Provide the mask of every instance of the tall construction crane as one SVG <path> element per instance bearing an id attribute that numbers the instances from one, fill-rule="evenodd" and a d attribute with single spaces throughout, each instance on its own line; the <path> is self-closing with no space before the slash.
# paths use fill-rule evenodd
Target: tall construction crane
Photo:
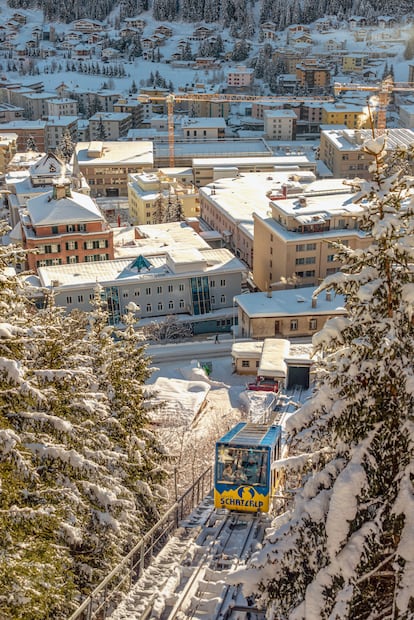
<path id="1" fill-rule="evenodd" d="M 283 96 L 258 96 L 243 94 L 217 93 L 194 93 L 171 93 L 167 95 L 139 95 L 138 99 L 142 102 L 149 102 L 162 101 L 167 105 L 168 128 L 169 160 L 169 166 L 173 168 L 175 164 L 174 143 L 174 107 L 175 103 L 197 101 L 218 103 L 235 102 L 252 102 L 275 103 L 327 102 L 331 102 L 335 99 L 331 96 L 321 97 L 303 96 L 293 96 L 289 95 Z"/>
<path id="2" fill-rule="evenodd" d="M 377 111 L 377 133 L 383 133 L 386 128 L 386 114 L 390 99 L 393 92 L 407 92 L 414 91 L 414 83 L 406 82 L 401 82 L 395 83 L 390 75 L 379 83 L 371 85 L 354 83 L 334 83 L 334 92 L 335 96 L 339 96 L 343 91 L 361 91 L 375 94 L 378 100 Z M 369 112 L 370 110 L 370 104 L 368 103 Z"/>

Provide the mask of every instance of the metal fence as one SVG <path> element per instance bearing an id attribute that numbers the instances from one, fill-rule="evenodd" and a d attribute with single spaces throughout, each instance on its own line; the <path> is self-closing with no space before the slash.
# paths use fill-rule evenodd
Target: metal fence
<path id="1" fill-rule="evenodd" d="M 188 516 L 212 488 L 212 467 L 209 467 L 134 547 L 128 554 L 94 590 L 83 602 L 77 610 L 70 616 L 68 620 L 103 620 L 111 614 L 127 592 L 140 577 L 145 569 L 151 562 L 152 557 L 157 555 L 178 527 L 181 520 Z M 146 612 L 151 611 L 152 603 Z"/>

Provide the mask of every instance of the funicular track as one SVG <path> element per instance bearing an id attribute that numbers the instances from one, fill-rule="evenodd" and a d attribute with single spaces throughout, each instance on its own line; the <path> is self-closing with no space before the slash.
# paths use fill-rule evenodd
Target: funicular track
<path id="1" fill-rule="evenodd" d="M 246 618 L 253 618 L 254 609 L 251 601 L 246 601 L 237 585 L 232 585 L 227 582 L 227 575 L 246 559 L 263 538 L 265 528 L 269 522 L 268 515 L 258 514 L 234 513 L 230 514 L 226 511 L 216 510 L 212 514 L 197 538 L 196 542 L 198 549 L 191 564 L 183 568 L 181 582 L 176 592 L 174 604 L 160 616 L 161 620 L 203 619 L 210 620 L 231 618 L 234 611 L 237 611 L 237 618 L 243 618 L 243 611 Z M 257 619 L 262 616 L 256 614 Z"/>

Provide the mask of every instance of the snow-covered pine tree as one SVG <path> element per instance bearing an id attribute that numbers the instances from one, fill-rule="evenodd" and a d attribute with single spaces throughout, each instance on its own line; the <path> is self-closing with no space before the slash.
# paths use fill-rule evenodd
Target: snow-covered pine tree
<path id="1" fill-rule="evenodd" d="M 26 144 L 26 151 L 31 152 L 29 151 L 38 152 L 38 150 L 35 139 L 34 138 L 31 134 L 27 139 Z"/>
<path id="2" fill-rule="evenodd" d="M 79 600 L 80 593 L 88 592 L 125 554 L 157 516 L 157 509 L 163 499 L 164 455 L 149 425 L 148 410 L 143 384 L 148 375 L 148 362 L 137 342 L 132 316 L 125 320 L 126 328 L 112 340 L 113 327 L 108 326 L 108 313 L 102 312 L 102 328 L 96 329 L 97 311 L 91 313 L 92 328 L 87 329 L 86 317 L 81 313 L 66 314 L 55 306 L 50 296 L 44 310 L 36 310 L 25 295 L 21 279 L 7 271 L 13 260 L 22 261 L 21 251 L 11 246 L 0 246 L 0 457 L 1 492 L 0 497 L 0 617 L 26 620 L 63 619 Z"/>
<path id="3" fill-rule="evenodd" d="M 71 134 L 68 129 L 65 129 L 63 133 L 57 149 L 57 154 L 61 159 L 67 163 L 69 163 L 74 151 L 75 146 L 72 140 Z"/>
<path id="4" fill-rule="evenodd" d="M 346 296 L 348 317 L 331 319 L 315 337 L 314 344 L 323 353 L 315 394 L 287 421 L 292 441 L 290 455 L 279 467 L 298 468 L 303 474 L 303 484 L 296 492 L 292 508 L 277 518 L 262 550 L 254 556 L 251 567 L 233 578 L 243 580 L 247 593 L 259 595 L 271 618 L 318 620 L 414 618 L 414 428 L 413 423 L 414 401 L 414 210 L 414 178 L 404 175 L 401 162 L 408 156 L 406 152 L 398 152 L 391 162 L 386 155 L 386 135 L 366 141 L 362 151 L 372 156 L 371 180 L 352 182 L 359 191 L 355 198 L 364 208 L 360 226 L 373 240 L 365 250 L 354 250 L 338 244 L 337 251 L 343 262 L 342 270 L 326 279 L 318 290 L 330 289 Z"/>

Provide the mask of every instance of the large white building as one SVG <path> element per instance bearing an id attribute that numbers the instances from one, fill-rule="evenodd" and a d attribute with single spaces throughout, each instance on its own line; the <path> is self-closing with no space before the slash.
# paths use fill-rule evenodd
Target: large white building
<path id="1" fill-rule="evenodd" d="M 132 301 L 140 307 L 139 316 L 142 321 L 163 319 L 170 315 L 178 315 L 179 319 L 193 323 L 195 333 L 230 331 L 233 323 L 233 298 L 240 293 L 245 266 L 226 249 L 194 248 L 181 246 L 147 255 L 143 253 L 134 258 L 105 261 L 101 263 L 83 263 L 44 267 L 38 270 L 40 285 L 54 291 L 56 305 L 65 307 L 69 311 L 76 308 L 89 312 L 97 282 L 102 288 L 102 296 L 106 299 L 112 322 L 117 323 L 126 312 L 126 306 Z"/>

